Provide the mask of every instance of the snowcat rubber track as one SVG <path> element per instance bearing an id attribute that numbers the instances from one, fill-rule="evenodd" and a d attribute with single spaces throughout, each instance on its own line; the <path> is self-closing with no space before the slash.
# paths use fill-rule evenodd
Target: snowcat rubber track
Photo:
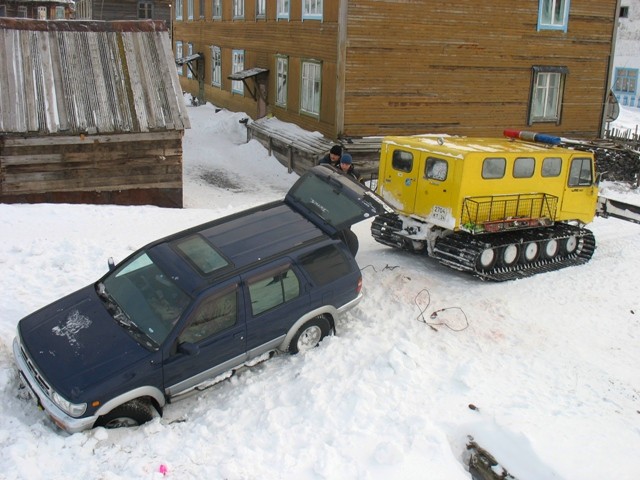
<path id="1" fill-rule="evenodd" d="M 470 272 L 483 280 L 498 281 L 505 281 L 528 277 L 540 273 L 558 270 L 566 267 L 580 265 L 589 261 L 595 250 L 595 238 L 590 230 L 567 224 L 557 224 L 549 227 L 485 235 L 472 235 L 466 232 L 453 232 L 438 239 L 433 250 L 433 257 L 443 264 L 457 270 Z M 546 258 L 541 254 L 536 260 L 529 262 L 518 262 L 510 266 L 503 266 L 498 260 L 492 268 L 484 270 L 478 268 L 478 260 L 482 252 L 489 247 L 499 251 L 501 247 L 513 244 L 522 245 L 531 242 L 539 243 L 539 251 L 543 251 L 545 242 L 555 238 L 562 246 L 565 239 L 574 236 L 577 241 L 577 249 L 569 254 L 562 252 L 552 258 Z M 426 252 L 426 247 L 416 249 L 416 243 L 402 234 L 402 222 L 396 214 L 386 214 L 377 217 L 372 224 L 371 231 L 375 240 L 383 244 L 417 253 Z"/>

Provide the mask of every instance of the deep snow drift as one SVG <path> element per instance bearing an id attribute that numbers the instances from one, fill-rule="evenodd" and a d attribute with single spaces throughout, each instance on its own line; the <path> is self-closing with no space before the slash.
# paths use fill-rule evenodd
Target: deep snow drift
<path id="1" fill-rule="evenodd" d="M 0 450 L 0 478 L 13 479 L 226 479 L 470 479 L 465 465 L 469 435 L 490 452 L 518 479 L 627 480 L 638 478 L 640 434 L 640 299 L 640 226 L 614 219 L 596 219 L 591 226 L 599 245 L 592 260 L 585 265 L 503 284 L 487 283 L 448 269 L 431 259 L 400 252 L 373 242 L 367 221 L 354 227 L 362 246 L 356 258 L 363 272 L 365 300 L 338 324 L 338 335 L 327 339 L 316 349 L 298 356 L 280 355 L 189 399 L 166 407 L 164 416 L 138 428 L 118 430 L 97 429 L 69 436 L 60 433 L 30 401 L 19 394 L 11 347 L 16 325 L 23 316 L 65 294 L 93 282 L 106 271 L 109 255 L 119 260 L 146 243 L 166 234 L 283 196 L 295 179 L 256 142 L 247 143 L 241 115 L 204 106 L 188 109 L 193 127 L 185 134 L 184 209 L 79 205 L 0 205 Z M 603 192 L 640 204 L 638 193 L 620 185 L 604 184 Z"/>

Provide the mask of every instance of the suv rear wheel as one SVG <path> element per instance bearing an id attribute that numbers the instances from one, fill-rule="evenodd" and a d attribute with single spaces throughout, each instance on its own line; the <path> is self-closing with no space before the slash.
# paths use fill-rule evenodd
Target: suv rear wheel
<path id="1" fill-rule="evenodd" d="M 138 426 L 149 421 L 153 418 L 153 408 L 149 403 L 142 400 L 133 400 L 114 409 L 110 412 L 100 417 L 96 422 L 96 426 L 101 426 L 110 429 L 114 428 Z"/>
<path id="2" fill-rule="evenodd" d="M 309 320 L 303 324 L 293 337 L 289 346 L 289 352 L 293 354 L 306 351 L 316 347 L 323 338 L 329 334 L 331 328 L 329 323 L 325 316 L 320 315 Z"/>

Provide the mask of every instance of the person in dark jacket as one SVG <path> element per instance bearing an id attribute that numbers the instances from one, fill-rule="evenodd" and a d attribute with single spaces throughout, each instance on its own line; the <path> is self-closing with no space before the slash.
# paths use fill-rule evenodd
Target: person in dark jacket
<path id="1" fill-rule="evenodd" d="M 363 180 L 361 176 L 353 166 L 352 159 L 351 155 L 347 153 L 343 153 L 340 159 L 339 163 L 339 167 L 342 172 L 350 176 L 358 182 L 362 182 Z"/>
<path id="2" fill-rule="evenodd" d="M 319 162 L 319 164 L 328 164 L 333 166 L 339 169 L 340 160 L 343 154 L 342 146 L 338 145 L 333 145 L 330 150 Z"/>

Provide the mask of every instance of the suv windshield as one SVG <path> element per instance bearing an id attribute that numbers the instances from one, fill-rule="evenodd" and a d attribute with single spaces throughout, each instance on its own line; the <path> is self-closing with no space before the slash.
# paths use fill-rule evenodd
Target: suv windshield
<path id="1" fill-rule="evenodd" d="M 115 301 L 130 322 L 124 323 L 114 314 L 115 319 L 136 337 L 131 328 L 131 323 L 138 332 L 143 334 L 150 338 L 156 345 L 161 345 L 190 302 L 190 297 L 183 292 L 169 276 L 165 275 L 146 253 L 141 253 L 122 265 L 105 277 L 102 283 L 106 294 Z"/>

